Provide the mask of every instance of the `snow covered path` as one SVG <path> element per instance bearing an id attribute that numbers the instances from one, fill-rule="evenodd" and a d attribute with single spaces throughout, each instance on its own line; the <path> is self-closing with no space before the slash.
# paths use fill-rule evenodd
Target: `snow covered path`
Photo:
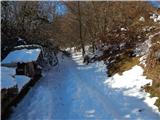
<path id="1" fill-rule="evenodd" d="M 147 106 L 142 100 L 135 97 L 124 96 L 121 91 L 114 90 L 106 86 L 104 83 L 107 79 L 104 65 L 97 63 L 88 65 L 84 65 L 81 63 L 81 59 L 79 55 L 74 55 L 73 60 L 69 58 L 62 59 L 59 66 L 50 70 L 45 77 L 40 80 L 29 92 L 20 104 L 15 108 L 14 112 L 11 116 L 10 120 L 50 120 L 57 119 L 55 120 L 70 119 L 74 120 L 77 119 L 103 119 L 108 120 L 119 119 L 117 120 L 124 119 L 129 119 L 133 120 L 134 119 L 154 120 L 158 120 L 160 117 Z"/>

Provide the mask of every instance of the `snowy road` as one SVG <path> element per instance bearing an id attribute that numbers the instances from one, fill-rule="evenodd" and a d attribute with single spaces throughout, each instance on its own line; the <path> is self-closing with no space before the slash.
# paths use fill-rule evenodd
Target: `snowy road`
<path id="1" fill-rule="evenodd" d="M 62 61 L 59 66 L 50 70 L 45 77 L 40 80 L 30 91 L 20 104 L 15 108 L 14 112 L 11 116 L 10 120 L 37 120 L 70 119 L 74 120 L 77 119 L 100 119 L 111 120 L 116 119 L 120 120 L 129 119 L 133 120 L 134 119 L 154 120 L 158 120 L 160 117 L 147 106 L 142 100 L 135 97 L 124 96 L 121 91 L 116 91 L 106 86 L 104 83 L 107 79 L 105 71 L 105 67 L 98 63 L 92 64 L 87 66 L 82 64 L 79 56 L 74 55 L 73 59 L 66 58 Z"/>

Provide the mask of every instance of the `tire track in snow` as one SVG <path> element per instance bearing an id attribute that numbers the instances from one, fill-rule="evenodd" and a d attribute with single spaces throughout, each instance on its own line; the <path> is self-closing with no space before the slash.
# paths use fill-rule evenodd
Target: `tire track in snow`
<path id="1" fill-rule="evenodd" d="M 106 113 L 110 113 L 114 119 L 115 118 L 121 120 L 122 118 L 120 114 L 118 113 L 120 113 L 117 109 L 112 103 L 114 103 L 113 101 L 111 102 L 109 98 L 110 97 L 108 97 L 100 91 L 92 84 L 89 83 L 88 80 L 91 80 L 86 77 L 85 76 L 85 75 L 80 73 L 77 69 L 70 69 L 71 68 L 75 68 L 78 66 L 74 63 L 73 62 L 72 67 L 69 67 L 69 72 L 72 76 L 77 79 L 77 83 L 78 81 L 80 86 L 78 87 L 82 87 L 83 90 L 87 89 L 86 90 L 86 91 L 89 95 L 97 100 L 97 101 L 105 111 Z M 124 120 L 124 118 L 122 119 Z M 94 83 L 94 80 L 93 81 Z"/>
<path id="2" fill-rule="evenodd" d="M 47 75 L 38 82 L 31 90 L 20 104 L 18 108 L 16 108 L 15 112 L 11 119 L 12 120 L 38 120 L 69 119 L 106 119 L 115 119 L 122 120 L 126 119 L 118 105 L 116 100 L 111 98 L 103 91 L 103 86 L 99 85 L 98 79 L 102 78 L 96 78 L 98 75 L 93 72 L 95 68 L 91 68 L 91 72 L 86 66 L 81 67 L 82 71 L 78 69 L 79 65 L 69 58 L 65 58 L 65 62 L 62 62 L 58 69 L 54 68 L 49 71 Z M 75 61 L 79 61 L 79 57 L 78 59 Z"/>

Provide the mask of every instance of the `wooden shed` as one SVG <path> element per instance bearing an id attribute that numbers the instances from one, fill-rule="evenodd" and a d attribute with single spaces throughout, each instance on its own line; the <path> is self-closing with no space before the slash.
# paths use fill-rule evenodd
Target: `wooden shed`
<path id="1" fill-rule="evenodd" d="M 13 68 L 1 67 L 1 113 L 3 114 L 7 107 L 13 99 L 18 93 L 18 89 L 17 86 L 16 81 L 15 81 L 13 76 L 15 75 L 15 68 Z"/>
<path id="2" fill-rule="evenodd" d="M 1 118 L 4 119 L 6 117 L 8 117 L 8 114 L 11 113 L 10 111 L 12 107 L 13 106 L 17 105 L 19 101 L 23 98 L 29 89 L 31 85 L 31 83 L 36 82 L 36 79 L 34 82 L 31 78 L 24 75 L 15 75 L 16 73 L 16 68 L 12 67 L 11 69 L 11 67 L 7 67 L 1 66 Z"/>
<path id="3" fill-rule="evenodd" d="M 40 60 L 41 62 L 43 58 L 42 48 L 37 45 L 23 45 L 15 47 L 13 51 L 10 52 L 2 62 L 3 67 L 4 66 L 11 67 L 16 67 L 16 74 L 19 75 L 24 75 L 28 76 L 32 78 L 36 75 L 41 75 L 41 68 L 39 64 Z"/>

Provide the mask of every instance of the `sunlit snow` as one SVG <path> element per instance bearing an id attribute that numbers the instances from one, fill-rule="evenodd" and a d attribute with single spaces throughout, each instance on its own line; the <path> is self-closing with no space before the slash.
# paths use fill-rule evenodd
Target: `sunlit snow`
<path id="1" fill-rule="evenodd" d="M 145 91 L 140 91 L 141 86 L 151 81 L 142 76 L 143 69 L 138 66 L 133 67 L 131 70 L 124 72 L 122 76 L 116 74 L 113 78 L 107 77 L 106 68 L 103 62 L 97 62 L 92 64 L 86 65 L 82 64 L 82 59 L 81 54 L 77 53 L 72 55 L 73 59 L 69 58 L 64 58 L 59 55 L 59 59 L 60 63 L 58 66 L 52 68 L 30 91 L 20 104 L 14 110 L 11 116 L 10 120 L 21 120 L 25 119 L 32 120 L 38 120 L 69 119 L 98 119 L 113 120 L 115 119 L 120 120 L 129 119 L 131 120 L 135 119 L 146 120 L 158 120 L 160 117 L 153 106 L 153 99 L 149 98 L 149 95 L 144 92 Z M 151 102 L 151 106 L 147 104 Z M 140 95 L 136 94 L 139 93 Z M 139 80 L 142 79 L 142 81 Z"/>
<path id="2" fill-rule="evenodd" d="M 29 62 L 36 61 L 41 51 L 41 50 L 37 48 L 38 49 L 24 49 L 12 51 L 8 54 L 6 58 L 2 61 L 2 65 L 5 64 L 14 64 L 18 62 L 21 62 L 19 63 L 24 62 L 24 63 Z"/>

